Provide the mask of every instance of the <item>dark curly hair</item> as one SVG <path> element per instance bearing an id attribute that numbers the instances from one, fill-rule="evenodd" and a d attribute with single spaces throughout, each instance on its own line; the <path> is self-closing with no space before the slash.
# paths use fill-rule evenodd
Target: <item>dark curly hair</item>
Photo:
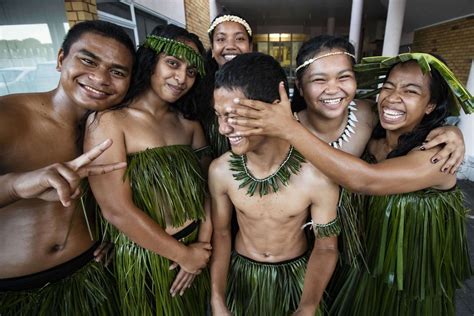
<path id="1" fill-rule="evenodd" d="M 430 113 L 425 115 L 419 124 L 410 132 L 403 134 L 399 137 L 397 147 L 388 154 L 386 158 L 392 158 L 405 155 L 414 148 L 421 145 L 431 130 L 443 125 L 449 113 L 448 109 L 450 104 L 449 92 L 449 88 L 445 80 L 437 70 L 431 67 L 430 76 L 430 101 L 428 102 L 435 104 L 434 110 Z M 372 139 L 380 139 L 386 137 L 386 133 L 379 121 L 372 134 Z M 387 74 L 386 79 L 388 78 L 391 71 L 398 65 L 416 61 L 408 61 L 406 62 L 397 64 L 392 67 Z"/>

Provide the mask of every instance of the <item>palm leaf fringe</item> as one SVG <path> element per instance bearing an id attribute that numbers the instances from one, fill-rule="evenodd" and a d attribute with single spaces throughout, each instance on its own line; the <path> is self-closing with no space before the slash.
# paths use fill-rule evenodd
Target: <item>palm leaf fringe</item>
<path id="1" fill-rule="evenodd" d="M 282 263 L 260 263 L 244 257 L 236 253 L 233 253 L 229 270 L 229 274 L 227 286 L 227 306 L 234 316 L 251 315 L 261 315 L 284 316 L 289 315 L 297 309 L 301 297 L 308 258 L 306 255 L 291 261 Z M 316 315 L 323 315 L 320 311 Z"/>
<path id="2" fill-rule="evenodd" d="M 172 315 L 183 316 L 194 315 L 198 316 L 205 315 L 206 307 L 210 291 L 210 283 L 208 270 L 203 270 L 201 274 L 195 278 L 190 288 L 186 289 L 183 295 L 171 296 L 170 291 L 171 285 L 177 274 L 177 270 L 168 270 L 171 262 L 167 259 L 129 242 L 127 237 L 122 234 L 116 238 L 114 273 L 117 279 L 117 284 L 120 301 L 120 309 L 122 315 L 150 316 L 155 315 Z M 180 241 L 188 245 L 197 239 L 197 230 Z"/>
<path id="3" fill-rule="evenodd" d="M 188 220 L 201 220 L 205 218 L 205 213 L 203 208 L 206 191 L 206 184 L 201 171 L 198 158 L 190 145 L 174 145 L 145 150 L 128 156 L 128 166 L 124 177 L 128 177 L 132 189 L 134 204 L 157 222 L 161 227 L 167 228 L 166 219 L 170 221 L 172 227 L 180 227 Z M 205 313 L 210 281 L 208 272 L 204 271 L 193 281 L 193 285 L 181 296 L 171 297 L 169 290 L 178 271 L 169 269 L 171 261 L 137 245 L 113 226 L 109 224 L 102 218 L 102 231 L 106 238 L 116 243 L 114 258 L 114 273 L 116 277 L 122 315 L 201 315 Z M 188 245 L 197 239 L 197 230 L 180 241 Z"/>
<path id="4" fill-rule="evenodd" d="M 338 217 L 335 218 L 335 219 L 326 224 L 320 224 L 314 223 L 313 226 L 313 230 L 316 238 L 325 238 L 333 236 L 339 236 L 339 235 L 341 231 L 340 221 Z"/>
<path id="5" fill-rule="evenodd" d="M 269 193 L 278 191 L 280 183 L 287 187 L 291 174 L 297 174 L 301 168 L 301 164 L 305 162 L 305 158 L 291 145 L 287 156 L 275 173 L 263 179 L 256 179 L 247 168 L 246 163 L 246 155 L 235 155 L 233 152 L 229 161 L 231 171 L 236 172 L 232 174 L 235 180 L 240 182 L 239 189 L 243 188 L 248 186 L 246 194 L 252 197 L 257 190 L 260 196 L 260 197 Z"/>
<path id="6" fill-rule="evenodd" d="M 415 60 L 420 66 L 424 73 L 429 72 L 432 67 L 438 71 L 445 80 L 449 87 L 451 92 L 451 103 L 452 107 L 449 110 L 452 115 L 458 115 L 461 107 L 467 115 L 474 112 L 474 98 L 469 92 L 455 76 L 451 70 L 441 61 L 432 55 L 424 53 L 406 53 L 393 57 L 376 56 L 363 58 L 360 64 L 353 66 L 358 76 L 358 89 L 371 89 L 370 94 L 361 94 L 357 97 L 364 98 L 378 93 L 381 90 L 374 85 L 383 81 L 389 69 L 394 65 L 401 62 L 405 62 L 411 60 Z"/>
<path id="7" fill-rule="evenodd" d="M 148 35 L 143 45 L 144 46 L 152 49 L 158 54 L 164 52 L 165 54 L 173 56 L 181 59 L 184 58 L 188 63 L 196 68 L 202 78 L 205 74 L 205 70 L 203 57 L 199 53 L 189 46 L 182 42 L 178 41 L 172 39 L 153 35 Z"/>
<path id="8" fill-rule="evenodd" d="M 366 259 L 371 272 L 351 268 L 344 285 L 333 305 L 333 314 L 345 315 L 455 315 L 454 295 L 456 289 L 462 286 L 462 282 L 472 275 L 468 254 L 465 223 L 466 210 L 463 205 L 462 193 L 457 189 L 447 192 L 428 189 L 412 193 L 387 196 L 368 196 L 364 210 L 365 238 L 367 249 Z"/>
<path id="9" fill-rule="evenodd" d="M 203 208 L 206 191 L 206 184 L 196 155 L 191 147 L 187 145 L 175 145 L 150 149 L 137 153 L 128 156 L 128 165 L 125 175 L 130 181 L 135 205 L 144 211 L 162 227 L 166 228 L 166 217 L 171 221 L 173 227 L 180 227 L 188 220 L 201 220 L 205 217 Z"/>
<path id="10" fill-rule="evenodd" d="M 46 285 L 39 289 L 24 291 L 12 291 L 0 293 L 0 315 L 10 315 L 29 316 L 36 315 L 40 316 L 59 315 L 88 315 L 107 316 L 116 314 L 117 301 L 113 293 L 114 285 L 110 276 L 108 276 L 102 265 L 95 262 L 91 262 L 70 276 L 60 281 Z"/>

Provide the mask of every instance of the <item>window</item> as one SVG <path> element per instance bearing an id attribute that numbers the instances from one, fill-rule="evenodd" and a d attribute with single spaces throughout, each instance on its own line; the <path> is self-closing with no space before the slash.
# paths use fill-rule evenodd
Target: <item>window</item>
<path id="1" fill-rule="evenodd" d="M 296 58 L 298 50 L 306 39 L 307 35 L 303 34 L 277 33 L 271 33 L 269 34 L 256 34 L 254 37 L 254 42 L 256 46 L 256 50 L 263 53 L 269 54 L 279 61 L 282 67 L 284 68 L 290 83 L 294 80 L 294 71 L 296 67 Z"/>
<path id="2" fill-rule="evenodd" d="M 1 0 L 0 5 L 0 95 L 4 95 L 14 93 L 47 91 L 56 87 L 59 80 L 59 73 L 55 70 L 57 53 L 68 28 L 63 0 L 53 0 L 49 1 L 33 0 L 18 1 L 14 0 Z"/>

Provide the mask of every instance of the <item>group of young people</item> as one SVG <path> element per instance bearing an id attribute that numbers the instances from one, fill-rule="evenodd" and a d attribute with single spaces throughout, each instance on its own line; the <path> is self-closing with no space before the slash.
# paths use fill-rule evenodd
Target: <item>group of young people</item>
<path id="1" fill-rule="evenodd" d="M 64 315 L 311 315 L 320 314 L 363 315 L 387 313 L 395 315 L 454 314 L 454 292 L 471 274 L 464 223 L 465 212 L 454 174 L 464 155 L 464 142 L 458 128 L 442 126 L 455 97 L 472 109 L 474 100 L 456 81 L 447 81 L 436 67 L 425 73 L 415 59 L 395 63 L 387 72 L 374 112 L 372 102 L 355 100 L 356 88 L 354 47 L 345 39 L 321 35 L 306 41 L 298 52 L 294 104 L 299 103 L 304 109 L 292 115 L 286 75 L 279 63 L 270 56 L 252 51 L 252 28 L 241 16 L 218 15 L 209 28 L 211 47 L 206 59 L 203 45 L 196 35 L 174 25 L 156 27 L 135 52 L 132 42 L 120 28 L 104 21 L 81 22 L 70 29 L 58 54 L 59 86 L 51 92 L 11 95 L 0 98 L 1 185 L 0 194 L 0 315 Z M 98 240 L 115 244 L 109 268 L 98 262 L 104 251 Z M 232 231 L 232 215 L 236 216 L 238 230 Z M 422 53 L 425 62 L 436 58 Z"/>

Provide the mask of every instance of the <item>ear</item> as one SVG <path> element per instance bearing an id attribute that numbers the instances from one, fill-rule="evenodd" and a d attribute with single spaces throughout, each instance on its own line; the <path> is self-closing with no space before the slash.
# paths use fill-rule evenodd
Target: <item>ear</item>
<path id="1" fill-rule="evenodd" d="M 59 72 L 61 72 L 62 68 L 62 66 L 64 58 L 64 52 L 62 48 L 58 51 L 57 61 L 56 70 Z"/>
<path id="2" fill-rule="evenodd" d="M 301 88 L 300 83 L 298 79 L 295 79 L 295 86 L 298 90 L 301 96 L 304 96 L 302 86 Z"/>
<path id="3" fill-rule="evenodd" d="M 436 107 L 436 104 L 432 103 L 429 103 L 426 108 L 425 110 L 425 114 L 427 115 L 431 113 Z"/>

